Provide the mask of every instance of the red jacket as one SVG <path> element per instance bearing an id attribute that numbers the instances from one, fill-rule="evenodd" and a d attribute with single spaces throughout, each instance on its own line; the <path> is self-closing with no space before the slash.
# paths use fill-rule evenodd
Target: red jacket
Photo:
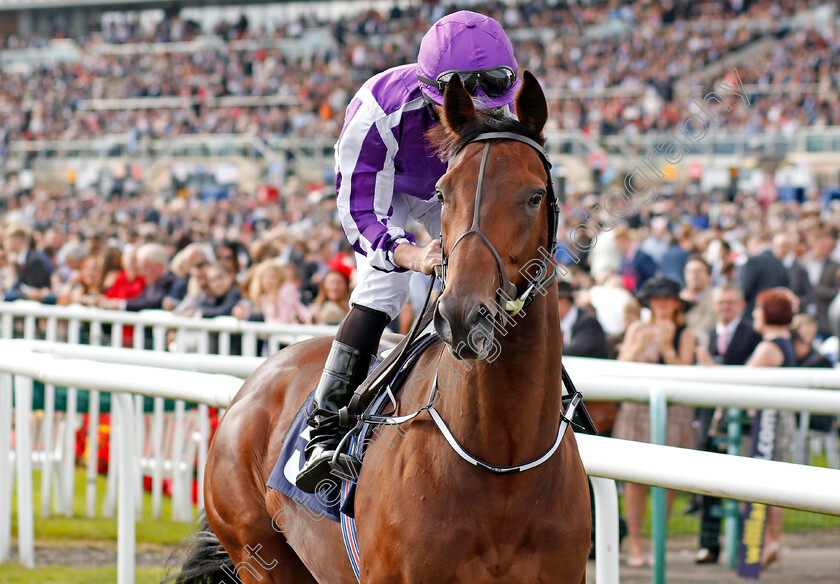
<path id="1" fill-rule="evenodd" d="M 119 299 L 131 299 L 135 298 L 141 294 L 145 287 L 145 282 L 142 276 L 136 276 L 133 280 L 129 281 L 126 273 L 123 269 L 118 275 L 114 283 L 104 294 L 105 297 Z"/>

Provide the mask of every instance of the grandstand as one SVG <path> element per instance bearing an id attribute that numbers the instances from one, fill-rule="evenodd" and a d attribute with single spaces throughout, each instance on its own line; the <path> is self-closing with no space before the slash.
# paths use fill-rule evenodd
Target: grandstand
<path id="1" fill-rule="evenodd" d="M 172 184 L 173 165 L 199 182 L 209 180 L 200 167 L 223 165 L 248 191 L 294 172 L 308 181 L 330 182 L 332 146 L 342 123 L 344 107 L 361 81 L 378 70 L 413 60 L 422 32 L 444 9 L 432 3 L 385 4 L 337 2 L 308 3 L 305 14 L 296 3 L 265 5 L 254 3 L 133 1 L 5 0 L 0 8 L 16 16 L 16 28 L 4 31 L 0 104 L 3 126 L 0 150 L 7 180 L 23 172 L 24 181 L 57 186 L 72 179 L 78 188 L 96 184 L 106 175 L 120 182 L 129 175 L 155 189 Z M 699 173 L 707 185 L 719 185 L 730 168 L 739 168 L 744 189 L 755 188 L 762 182 L 758 166 L 774 171 L 785 164 L 807 165 L 808 184 L 781 185 L 802 188 L 826 188 L 838 184 L 840 51 L 835 4 L 806 0 L 745 2 L 736 11 L 728 1 L 712 0 L 698 3 L 679 2 L 666 11 L 656 3 L 632 3 L 616 8 L 607 3 L 568 4 L 551 2 L 481 3 L 478 8 L 499 18 L 510 29 L 522 66 L 534 70 L 545 86 L 553 108 L 549 140 L 553 153 L 561 154 L 569 184 L 592 191 L 591 170 L 607 160 L 600 180 L 625 173 L 674 135 L 681 119 L 697 111 L 695 103 L 736 69 L 746 94 L 743 106 L 713 118 L 702 142 L 694 142 L 682 165 L 672 166 L 664 180 L 685 186 Z"/>

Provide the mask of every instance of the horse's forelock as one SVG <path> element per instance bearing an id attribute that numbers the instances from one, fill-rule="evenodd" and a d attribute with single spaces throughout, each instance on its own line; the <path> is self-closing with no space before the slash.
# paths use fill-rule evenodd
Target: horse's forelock
<path id="1" fill-rule="evenodd" d="M 525 136 L 541 145 L 545 144 L 545 138 L 500 109 L 478 112 L 475 118 L 461 127 L 459 132 L 455 133 L 446 124 L 438 123 L 427 132 L 427 137 L 436 155 L 443 161 L 447 161 L 466 145 L 482 134 L 492 132 L 509 132 Z"/>

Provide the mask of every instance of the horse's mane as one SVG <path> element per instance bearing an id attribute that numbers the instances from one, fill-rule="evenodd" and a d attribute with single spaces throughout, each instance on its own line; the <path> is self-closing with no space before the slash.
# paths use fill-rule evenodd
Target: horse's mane
<path id="1" fill-rule="evenodd" d="M 460 128 L 457 134 L 451 131 L 446 123 L 440 123 L 435 125 L 427 131 L 426 136 L 434 150 L 435 154 L 443 161 L 447 161 L 466 145 L 471 142 L 479 135 L 490 132 L 509 132 L 525 136 L 544 146 L 545 138 L 498 107 L 497 109 L 477 112 L 475 117 Z"/>

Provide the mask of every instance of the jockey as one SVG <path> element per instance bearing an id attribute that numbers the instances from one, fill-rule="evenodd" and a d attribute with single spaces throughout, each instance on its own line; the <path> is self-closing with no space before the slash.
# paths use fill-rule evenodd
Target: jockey
<path id="1" fill-rule="evenodd" d="M 468 10 L 450 14 L 434 24 L 421 41 L 417 63 L 395 67 L 372 77 L 365 83 L 348 106 L 344 126 L 336 145 L 337 207 L 344 232 L 356 252 L 357 284 L 350 298 L 351 308 L 339 327 L 315 393 L 313 410 L 308 419 L 312 434 L 305 452 L 306 462 L 295 482 L 304 491 L 315 492 L 317 484 L 330 476 L 330 463 L 341 436 L 334 413 L 346 406 L 367 373 L 386 325 L 395 318 L 408 298 L 411 270 L 429 275 L 442 260 L 439 238 L 423 246 L 416 245 L 414 236 L 404 230 L 409 216 L 421 223 L 433 238 L 441 234 L 440 204 L 434 196 L 435 185 L 447 168 L 435 155 L 423 135 L 438 121 L 437 107 L 443 105 L 443 92 L 449 79 L 457 73 L 474 100 L 477 109 L 504 108 L 510 114 L 519 81 L 516 76 L 518 67 L 511 43 L 497 20 Z M 346 472 L 359 462 L 343 452 L 337 460 Z"/>

